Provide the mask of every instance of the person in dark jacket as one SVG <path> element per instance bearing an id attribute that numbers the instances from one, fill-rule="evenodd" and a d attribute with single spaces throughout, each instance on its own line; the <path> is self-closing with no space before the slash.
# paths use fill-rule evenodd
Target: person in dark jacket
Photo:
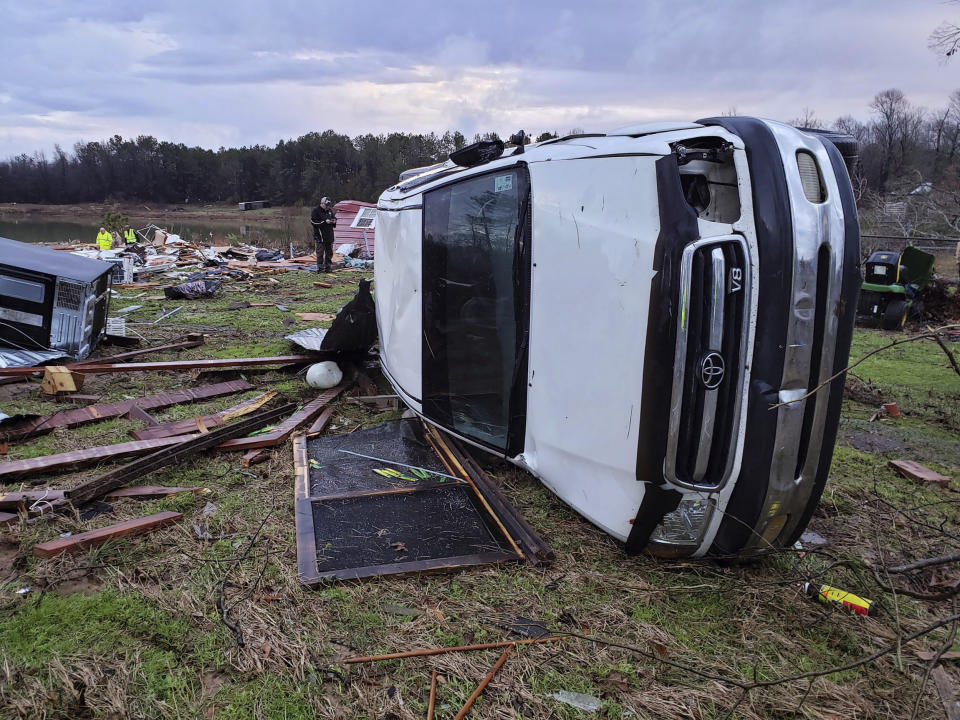
<path id="1" fill-rule="evenodd" d="M 336 224 L 336 216 L 331 207 L 331 200 L 327 197 L 323 197 L 319 205 L 314 208 L 311 214 L 311 223 L 313 228 L 318 272 L 331 272 L 331 261 L 333 252 L 334 228 Z"/>

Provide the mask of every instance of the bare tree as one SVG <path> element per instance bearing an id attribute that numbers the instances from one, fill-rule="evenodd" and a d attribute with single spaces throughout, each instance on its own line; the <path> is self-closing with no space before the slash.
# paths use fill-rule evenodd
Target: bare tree
<path id="1" fill-rule="evenodd" d="M 898 175 L 903 168 L 909 152 L 918 142 L 923 124 L 924 110 L 911 106 L 901 89 L 891 88 L 878 93 L 871 103 L 871 108 L 878 117 L 871 125 L 872 134 L 879 150 L 878 190 L 883 194 L 891 175 Z"/>
<path id="2" fill-rule="evenodd" d="M 798 128 L 815 129 L 825 129 L 825 124 L 820 119 L 816 117 L 815 111 L 808 107 L 805 107 L 800 116 L 789 121 L 788 124 Z"/>

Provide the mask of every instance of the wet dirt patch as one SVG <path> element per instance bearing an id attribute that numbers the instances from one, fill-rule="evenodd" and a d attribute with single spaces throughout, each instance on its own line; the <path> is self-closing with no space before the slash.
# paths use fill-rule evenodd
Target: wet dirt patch
<path id="1" fill-rule="evenodd" d="M 862 419 L 842 418 L 840 426 L 839 438 L 846 444 L 860 451 L 891 457 L 896 455 L 903 459 L 911 459 L 922 463 L 931 462 L 960 468 L 960 439 L 948 432 L 926 425 L 896 425 L 896 421 L 871 423 Z"/>
<path id="2" fill-rule="evenodd" d="M 221 671 L 209 671 L 203 673 L 200 678 L 201 682 L 201 691 L 203 699 L 209 699 L 215 696 L 219 691 L 229 680 L 227 674 Z"/>
<path id="3" fill-rule="evenodd" d="M 66 579 L 56 583 L 51 590 L 58 595 L 65 597 L 79 593 L 88 595 L 96 593 L 103 589 L 103 584 L 98 576 L 93 573 L 68 575 Z"/>
<path id="4" fill-rule="evenodd" d="M 846 442 L 853 448 L 862 452 L 877 454 L 888 452 L 896 452 L 908 449 L 908 446 L 899 441 L 876 432 L 869 432 L 867 433 L 856 433 L 846 437 Z"/>
<path id="5" fill-rule="evenodd" d="M 18 543 L 8 542 L 0 542 L 0 578 L 6 577 L 12 573 L 15 561 L 19 553 L 20 547 Z"/>

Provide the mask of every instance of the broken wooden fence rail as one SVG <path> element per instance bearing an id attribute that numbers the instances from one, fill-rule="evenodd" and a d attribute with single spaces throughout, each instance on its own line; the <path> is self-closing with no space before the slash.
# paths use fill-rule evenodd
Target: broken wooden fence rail
<path id="1" fill-rule="evenodd" d="M 227 382 L 205 385 L 193 388 L 161 393 L 147 397 L 61 411 L 45 417 L 33 418 L 20 422 L 0 424 L 0 437 L 8 440 L 23 439 L 48 432 L 58 427 L 72 427 L 92 422 L 119 417 L 128 414 L 134 406 L 143 411 L 160 409 L 177 404 L 205 400 L 254 389 L 253 385 L 243 380 L 235 380 Z"/>
<path id="2" fill-rule="evenodd" d="M 117 363 L 80 365 L 74 369 L 85 374 L 99 374 L 150 371 L 175 371 L 217 368 L 237 368 L 267 365 L 285 365 L 314 363 L 333 356 L 332 353 L 318 352 L 312 355 L 294 355 L 248 358 L 219 358 L 199 360 L 167 361 L 135 363 Z M 8 368 L 0 369 L 0 378 L 32 375 L 38 371 L 35 366 L 25 368 Z"/>
<path id="3" fill-rule="evenodd" d="M 467 714 L 474 703 L 504 664 L 510 655 L 516 648 L 516 643 L 511 643 L 504 651 L 490 670 L 467 700 L 461 709 L 454 718 L 454 720 L 462 720 Z"/>
<path id="4" fill-rule="evenodd" d="M 34 555 L 43 558 L 50 558 L 65 552 L 75 552 L 90 547 L 102 544 L 107 541 L 116 538 L 148 533 L 160 527 L 174 523 L 182 518 L 182 514 L 169 511 L 122 522 L 102 528 L 81 533 L 64 538 L 59 538 L 43 543 L 34 546 Z"/>
<path id="5" fill-rule="evenodd" d="M 427 720 L 433 720 L 436 702 L 438 678 L 438 672 L 434 669 L 431 675 L 431 681 L 427 712 Z"/>
<path id="6" fill-rule="evenodd" d="M 66 498 L 74 505 L 82 505 L 98 498 L 109 492 L 159 469 L 176 464 L 205 450 L 215 447 L 228 440 L 245 435 L 273 422 L 294 410 L 295 404 L 285 405 L 249 416 L 233 424 L 222 427 L 205 434 L 199 435 L 134 461 L 106 474 L 82 484 L 66 493 Z"/>
<path id="7" fill-rule="evenodd" d="M 343 663 L 348 664 L 367 663 L 415 657 L 424 657 L 456 652 L 476 651 L 505 648 L 509 646 L 535 644 L 554 642 L 566 640 L 566 636 L 549 636 L 540 638 L 531 638 L 498 642 L 438 648 L 425 648 L 379 655 L 365 656 L 357 656 L 345 659 Z"/>
<path id="8" fill-rule="evenodd" d="M 72 469 L 98 464 L 105 461 L 146 454 L 160 449 L 178 444 L 189 438 L 180 436 L 119 443 L 21 460 L 0 463 L 0 483 L 12 482 L 25 476 L 42 474 L 57 470 Z M 5 496 L 0 493 L 0 501 Z"/>

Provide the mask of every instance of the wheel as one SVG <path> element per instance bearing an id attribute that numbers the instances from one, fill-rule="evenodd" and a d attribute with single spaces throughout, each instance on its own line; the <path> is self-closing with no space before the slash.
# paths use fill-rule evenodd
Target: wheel
<path id="1" fill-rule="evenodd" d="M 843 158 L 849 174 L 852 178 L 858 160 L 859 152 L 859 144 L 857 140 L 849 134 L 826 130 L 807 128 L 797 128 L 804 132 L 817 135 L 833 144 Z"/>
<path id="2" fill-rule="evenodd" d="M 908 306 L 905 300 L 891 300 L 886 306 L 881 323 L 882 328 L 886 330 L 899 330 L 903 328 L 906 322 Z"/>

